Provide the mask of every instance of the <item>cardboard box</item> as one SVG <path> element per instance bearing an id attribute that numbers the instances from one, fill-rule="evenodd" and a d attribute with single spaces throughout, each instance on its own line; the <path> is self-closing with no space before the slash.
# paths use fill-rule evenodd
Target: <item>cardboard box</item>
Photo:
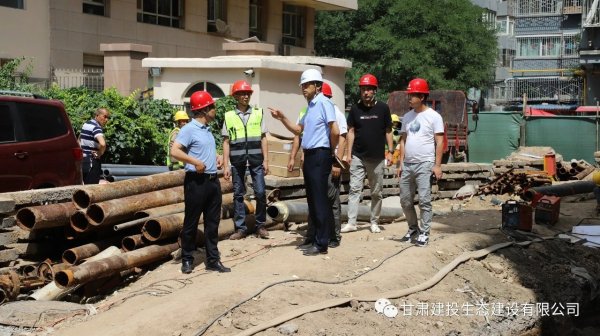
<path id="1" fill-rule="evenodd" d="M 268 154 L 268 161 L 269 165 L 282 166 L 287 166 L 290 157 L 290 153 L 284 152 L 277 152 L 269 151 Z M 301 157 L 301 153 L 299 150 L 295 158 L 295 166 L 299 166 Z"/>
<path id="2" fill-rule="evenodd" d="M 299 177 L 301 172 L 300 168 L 294 167 L 292 171 L 290 173 L 287 169 L 287 166 L 281 166 L 269 165 L 270 175 L 278 176 L 283 177 Z"/>
<path id="3" fill-rule="evenodd" d="M 271 137 L 267 139 L 268 147 L 268 151 L 277 152 L 291 153 L 293 141 L 291 140 L 286 140 L 278 139 Z"/>

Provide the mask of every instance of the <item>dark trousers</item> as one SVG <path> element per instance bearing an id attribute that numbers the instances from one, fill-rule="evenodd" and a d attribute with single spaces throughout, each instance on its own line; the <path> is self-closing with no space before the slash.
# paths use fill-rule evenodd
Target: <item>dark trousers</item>
<path id="1" fill-rule="evenodd" d="M 304 158 L 303 171 L 309 211 L 309 220 L 315 228 L 315 246 L 323 251 L 327 250 L 328 246 L 331 227 L 333 224 L 333 211 L 328 198 L 328 183 L 332 165 L 332 158 L 330 148 L 317 148 L 304 151 Z"/>
<path id="2" fill-rule="evenodd" d="M 246 232 L 247 228 L 245 221 L 246 215 L 246 208 L 244 202 L 244 197 L 246 193 L 246 187 L 245 182 L 246 170 L 249 169 L 251 177 L 256 203 L 255 215 L 256 223 L 256 229 L 262 227 L 266 221 L 266 199 L 265 172 L 263 164 L 253 167 L 247 167 L 245 164 L 241 166 L 232 166 L 231 170 L 234 192 L 234 219 L 235 229 Z"/>
<path id="3" fill-rule="evenodd" d="M 334 241 L 341 242 L 341 211 L 340 192 L 340 188 L 341 182 L 340 177 L 334 178 L 330 173 L 329 177 L 327 195 L 331 206 L 333 211 L 333 221 L 334 225 L 332 225 L 330 230 L 329 241 Z M 315 242 L 315 229 L 309 217 L 307 232 L 307 236 L 306 237 L 308 241 Z"/>
<path id="4" fill-rule="evenodd" d="M 98 184 L 101 176 L 102 176 L 101 161 L 90 156 L 91 157 L 84 157 L 82 161 L 82 175 L 84 184 Z"/>
<path id="5" fill-rule="evenodd" d="M 218 231 L 222 201 L 221 188 L 220 182 L 216 175 L 200 174 L 193 172 L 187 172 L 184 181 L 184 192 L 185 210 L 184 223 L 180 236 L 182 252 L 182 259 L 193 261 L 193 252 L 196 248 L 197 244 L 198 224 L 199 219 L 202 213 L 204 220 L 204 239 L 206 254 L 206 264 L 213 264 L 220 260 L 219 252 L 217 247 L 218 237 Z"/>

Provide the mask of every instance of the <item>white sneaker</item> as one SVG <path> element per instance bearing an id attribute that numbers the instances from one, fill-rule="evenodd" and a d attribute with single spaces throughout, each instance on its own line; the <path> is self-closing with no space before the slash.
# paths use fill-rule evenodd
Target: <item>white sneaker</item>
<path id="1" fill-rule="evenodd" d="M 340 232 L 345 233 L 350 232 L 357 231 L 357 229 L 356 225 L 346 224 L 341 228 Z"/>
<path id="2" fill-rule="evenodd" d="M 374 233 L 380 233 L 381 231 L 378 225 L 376 224 L 372 224 L 370 228 L 371 232 Z"/>
<path id="3" fill-rule="evenodd" d="M 427 246 L 429 241 L 429 234 L 427 233 L 421 233 L 418 238 L 416 242 L 416 246 L 423 247 Z"/>

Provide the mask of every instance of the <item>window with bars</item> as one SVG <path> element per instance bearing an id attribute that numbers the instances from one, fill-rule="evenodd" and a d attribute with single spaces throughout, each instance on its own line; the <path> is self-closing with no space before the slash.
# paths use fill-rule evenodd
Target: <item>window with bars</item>
<path id="1" fill-rule="evenodd" d="M 558 35 L 556 36 L 541 36 L 519 37 L 517 39 L 517 57 L 546 57 L 550 58 L 563 57 L 573 57 L 577 56 L 577 35 L 568 35 L 562 36 Z"/>
<path id="2" fill-rule="evenodd" d="M 516 10 L 516 15 L 526 16 L 531 15 L 560 14 L 562 2 L 558 0 L 521 0 L 517 2 L 515 10 Z"/>
<path id="3" fill-rule="evenodd" d="M 482 13 L 482 19 L 483 23 L 487 25 L 491 30 L 495 29 L 496 21 L 496 13 L 497 12 L 486 9 L 484 9 Z"/>
<path id="4" fill-rule="evenodd" d="M 207 0 L 208 10 L 207 9 L 208 16 L 208 32 L 218 32 L 217 25 L 217 19 L 227 23 L 227 15 L 226 11 L 227 5 L 226 0 Z"/>
<path id="5" fill-rule="evenodd" d="M 107 0 L 83 0 L 82 5 L 82 12 L 86 14 L 89 14 L 102 16 L 106 16 L 107 14 L 106 8 L 107 4 Z"/>
<path id="6" fill-rule="evenodd" d="M 261 40 L 263 40 L 263 26 L 262 22 L 263 18 L 262 12 L 264 7 L 263 4 L 263 0 L 250 0 L 249 17 L 249 36 L 255 36 Z"/>
<path id="7" fill-rule="evenodd" d="M 498 35 L 513 35 L 514 33 L 514 20 L 513 20 L 508 17 L 502 17 L 496 19 L 496 31 Z"/>
<path id="8" fill-rule="evenodd" d="M 511 67 L 512 59 L 513 61 L 516 51 L 512 49 L 499 49 L 498 52 L 498 66 L 503 67 Z"/>
<path id="9" fill-rule="evenodd" d="M 137 21 L 140 22 L 177 28 L 182 28 L 183 8 L 183 0 L 137 0 Z"/>
<path id="10" fill-rule="evenodd" d="M 300 47 L 304 46 L 305 29 L 306 23 L 305 25 L 306 16 L 305 12 L 305 8 L 297 6 L 289 5 L 284 4 L 283 9 L 283 44 L 287 45 L 291 45 Z"/>
<path id="11" fill-rule="evenodd" d="M 22 0 L 0 0 L 0 6 L 7 7 L 9 7 L 19 9 L 24 9 L 24 1 Z"/>

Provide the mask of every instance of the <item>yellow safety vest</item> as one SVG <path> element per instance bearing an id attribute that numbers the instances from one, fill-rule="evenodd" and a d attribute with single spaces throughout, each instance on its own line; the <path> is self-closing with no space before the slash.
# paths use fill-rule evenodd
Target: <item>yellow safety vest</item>
<path id="1" fill-rule="evenodd" d="M 224 117 L 229 137 L 230 149 L 230 160 L 231 164 L 236 166 L 241 165 L 245 165 L 247 161 L 252 166 L 257 166 L 263 164 L 264 159 L 261 146 L 263 110 L 259 108 L 253 108 L 245 125 L 241 117 L 234 111 L 230 111 L 226 112 Z"/>

